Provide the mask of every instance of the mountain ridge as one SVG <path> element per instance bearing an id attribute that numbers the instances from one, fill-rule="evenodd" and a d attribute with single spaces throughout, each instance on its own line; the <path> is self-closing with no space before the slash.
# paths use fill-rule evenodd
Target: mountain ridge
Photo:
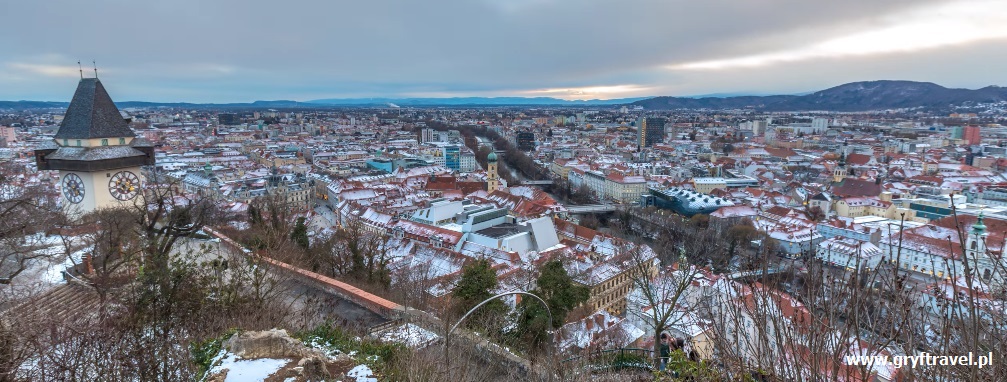
<path id="1" fill-rule="evenodd" d="M 332 105 L 364 105 L 393 103 L 400 106 L 453 106 L 476 105 L 526 105 L 530 106 L 541 105 L 620 105 L 651 98 L 652 97 L 638 97 L 603 100 L 599 99 L 583 100 L 566 100 L 550 97 L 449 97 L 437 98 L 433 97 L 419 98 L 399 98 L 377 97 L 375 98 L 337 98 L 306 101 L 308 103 Z"/>
<path id="2" fill-rule="evenodd" d="M 820 110 L 848 112 L 922 107 L 927 108 L 944 108 L 969 102 L 979 103 L 1007 101 L 1007 88 L 992 85 L 977 89 L 947 88 L 931 82 L 924 82 L 893 80 L 878 80 L 853 82 L 806 94 L 798 95 L 745 96 L 729 97 L 706 97 L 698 98 L 662 96 L 631 103 L 652 110 L 695 109 L 744 109 L 748 108 L 769 111 L 797 111 Z"/>
<path id="3" fill-rule="evenodd" d="M 549 97 L 460 97 L 438 98 L 358 98 L 324 99 L 305 101 L 281 100 L 260 100 L 244 103 L 208 103 L 131 101 L 115 102 L 118 108 L 168 107 L 197 108 L 315 108 L 338 107 L 387 107 L 391 104 L 408 107 L 469 106 L 600 106 L 623 105 L 651 97 L 640 97 L 605 100 L 565 100 Z M 0 109 L 29 109 L 66 108 L 70 102 L 52 101 L 35 101 L 22 100 L 18 101 L 0 101 Z"/>
<path id="4" fill-rule="evenodd" d="M 913 108 L 917 107 L 941 109 L 970 102 L 977 103 L 1007 101 L 1007 87 L 992 85 L 976 89 L 949 88 L 930 82 L 890 80 L 852 82 L 813 92 L 787 95 L 745 95 L 727 96 L 732 93 L 716 93 L 703 96 L 670 96 L 626 98 L 605 100 L 565 100 L 549 97 L 458 97 L 436 98 L 341 98 L 304 101 L 280 100 L 262 100 L 245 103 L 201 103 L 128 101 L 116 103 L 119 108 L 145 108 L 156 107 L 240 109 L 274 108 L 381 107 L 433 107 L 520 106 L 528 107 L 547 106 L 608 106 L 635 105 L 651 110 L 700 109 L 750 109 L 766 111 L 802 111 L 817 110 L 847 112 Z M 19 100 L 21 101 L 0 101 L 0 109 L 30 109 L 67 108 L 69 102 Z"/>

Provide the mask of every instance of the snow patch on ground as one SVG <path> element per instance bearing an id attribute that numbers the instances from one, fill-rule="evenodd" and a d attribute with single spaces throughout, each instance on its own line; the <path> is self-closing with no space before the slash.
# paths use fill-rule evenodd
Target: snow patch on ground
<path id="1" fill-rule="evenodd" d="M 354 378 L 356 382 L 378 382 L 377 378 L 375 378 L 372 370 L 366 365 L 358 365 L 352 369 L 347 373 L 347 377 Z"/>
<path id="2" fill-rule="evenodd" d="M 222 350 L 216 358 L 215 365 L 208 371 L 206 375 L 214 375 L 224 370 L 228 370 L 226 378 L 224 382 L 260 382 L 276 372 L 285 365 L 292 361 L 288 359 L 271 359 L 267 358 L 246 360 L 238 358 L 235 354 Z"/>
<path id="3" fill-rule="evenodd" d="M 403 325 L 391 328 L 378 334 L 381 341 L 386 342 L 391 342 L 403 344 L 409 348 L 418 349 L 424 348 L 435 341 L 440 337 L 436 334 L 411 323 L 408 323 Z"/>
<path id="4" fill-rule="evenodd" d="M 342 353 L 339 349 L 337 349 L 333 346 L 323 341 L 318 338 L 313 337 L 304 341 L 305 345 L 311 348 L 316 349 L 322 352 L 331 359 L 335 358 L 337 356 Z"/>

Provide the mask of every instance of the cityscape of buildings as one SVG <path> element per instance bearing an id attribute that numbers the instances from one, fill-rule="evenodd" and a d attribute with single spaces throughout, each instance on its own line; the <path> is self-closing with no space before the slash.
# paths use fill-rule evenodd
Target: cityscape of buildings
<path id="1" fill-rule="evenodd" d="M 194 108 L 117 108 L 100 80 L 84 78 L 67 109 L 0 110 L 0 159 L 18 170 L 7 178 L 7 187 L 40 186 L 57 196 L 70 217 L 133 202 L 146 184 L 167 183 L 192 199 L 207 199 L 237 216 L 246 216 L 258 198 L 276 197 L 291 214 L 307 219 L 310 237 L 323 237 L 342 227 L 357 226 L 379 237 L 393 284 L 420 281 L 422 292 L 436 300 L 453 292 L 466 263 L 487 259 L 500 279 L 495 293 L 533 290 L 538 266 L 558 258 L 575 283 L 590 290 L 584 317 L 569 317 L 566 350 L 594 349 L 603 338 L 619 347 L 650 346 L 655 340 L 641 316 L 657 307 L 648 305 L 630 279 L 642 260 L 655 275 L 684 271 L 660 260 L 650 241 L 625 236 L 597 223 L 598 217 L 645 210 L 719 227 L 750 225 L 762 236 L 740 245 L 760 248 L 774 241 L 771 265 L 803 270 L 814 261 L 840 276 L 896 265 L 922 293 L 915 307 L 941 315 L 958 291 L 989 303 L 980 305 L 994 317 L 1007 287 L 1002 257 L 1007 241 L 1007 102 L 973 105 L 951 113 L 914 110 L 882 110 L 866 112 L 762 112 L 751 110 L 649 110 L 633 106 L 408 108 L 404 107 L 225 110 Z M 699 276 L 680 304 L 684 318 L 668 330 L 688 340 L 701 360 L 719 357 L 708 344 L 711 324 L 695 311 L 700 299 L 725 318 L 762 286 L 731 276 L 750 270 L 733 263 L 724 271 L 698 262 Z M 793 291 L 773 290 L 781 315 L 793 326 L 808 313 Z M 760 335 L 757 331 L 782 328 L 743 326 L 726 331 L 735 344 Z M 899 380 L 897 369 L 879 364 L 869 372 L 878 380 Z M 762 357 L 801 350 L 774 348 L 767 352 L 741 351 L 739 355 L 755 363 Z M 246 218 L 226 222 L 233 230 L 247 228 Z M 507 304 L 515 307 L 521 299 L 511 295 Z"/>

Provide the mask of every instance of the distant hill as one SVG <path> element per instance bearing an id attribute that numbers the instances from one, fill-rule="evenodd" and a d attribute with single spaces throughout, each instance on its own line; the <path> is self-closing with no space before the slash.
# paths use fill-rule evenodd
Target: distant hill
<path id="1" fill-rule="evenodd" d="M 0 101 L 0 109 L 35 109 L 58 108 L 67 108 L 70 102 L 60 102 L 38 101 L 26 101 L 22 100 L 20 101 Z"/>
<path id="2" fill-rule="evenodd" d="M 632 104 L 655 110 L 684 109 L 734 109 L 751 108 L 770 111 L 802 111 L 806 110 L 861 111 L 919 107 L 936 108 L 945 108 L 951 105 L 958 105 L 968 102 L 978 103 L 1002 101 L 1007 100 L 1007 88 L 996 86 L 990 86 L 975 90 L 965 89 L 951 89 L 929 82 L 895 81 L 883 80 L 851 83 L 804 95 L 787 95 L 691 98 L 685 97 L 658 97 L 634 102 Z"/>
<path id="3" fill-rule="evenodd" d="M 646 99 L 648 97 L 629 98 L 606 100 L 575 100 L 571 101 L 547 97 L 457 97 L 455 98 L 367 98 L 323 99 L 304 102 L 287 100 L 259 101 L 248 103 L 204 103 L 131 101 L 115 102 L 119 108 L 152 108 L 159 107 L 205 109 L 261 109 L 268 108 L 301 109 L 337 107 L 387 107 L 391 104 L 401 107 L 477 106 L 593 106 L 622 105 Z M 31 109 L 64 108 L 68 106 L 67 102 L 25 101 L 0 101 L 0 109 Z"/>
<path id="4" fill-rule="evenodd" d="M 261 109 L 265 108 L 302 109 L 336 107 L 389 107 L 393 105 L 401 107 L 502 106 L 609 106 L 631 104 L 654 110 L 689 109 L 742 109 L 749 108 L 767 111 L 804 111 L 808 110 L 859 111 L 920 107 L 944 109 L 951 105 L 959 105 L 967 102 L 978 103 L 1007 100 L 1007 87 L 990 86 L 975 90 L 946 88 L 930 82 L 896 81 L 883 80 L 850 83 L 811 93 L 796 95 L 732 95 L 728 93 L 712 94 L 708 96 L 684 97 L 629 98 L 606 100 L 565 100 L 549 97 L 465 97 L 443 98 L 361 98 L 321 99 L 302 102 L 289 100 L 257 101 L 250 103 L 168 103 L 133 101 L 117 102 L 119 108 L 143 108 L 160 107 L 206 109 Z M 0 109 L 30 109 L 63 108 L 68 106 L 68 102 L 16 101 L 0 101 Z"/>
<path id="5" fill-rule="evenodd" d="M 450 98 L 359 98 L 323 99 L 308 101 L 307 103 L 342 106 L 357 106 L 394 104 L 400 106 L 576 106 L 583 105 L 587 106 L 602 105 L 620 105 L 646 99 L 648 97 L 629 98 L 605 100 L 566 100 L 548 97 L 454 97 Z"/>
<path id="6" fill-rule="evenodd" d="M 312 104 L 300 102 L 283 100 L 276 101 L 257 101 L 250 103 L 226 103 L 222 104 L 208 103 L 162 102 L 128 101 L 116 102 L 116 106 L 121 109 L 132 108 L 154 108 L 158 107 L 204 109 L 254 109 L 277 108 L 316 108 L 325 107 L 324 105 Z M 70 104 L 66 102 L 29 101 L 0 101 L 0 109 L 37 109 L 66 108 Z"/>

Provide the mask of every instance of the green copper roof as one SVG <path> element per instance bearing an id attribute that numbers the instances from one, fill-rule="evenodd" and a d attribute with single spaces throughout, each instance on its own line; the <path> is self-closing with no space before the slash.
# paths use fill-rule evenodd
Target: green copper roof
<path id="1" fill-rule="evenodd" d="M 983 221 L 984 217 L 982 212 L 981 211 L 976 222 L 972 227 L 973 227 L 973 229 L 972 233 L 975 234 L 981 234 L 985 233 L 987 227 L 986 226 Z"/>

